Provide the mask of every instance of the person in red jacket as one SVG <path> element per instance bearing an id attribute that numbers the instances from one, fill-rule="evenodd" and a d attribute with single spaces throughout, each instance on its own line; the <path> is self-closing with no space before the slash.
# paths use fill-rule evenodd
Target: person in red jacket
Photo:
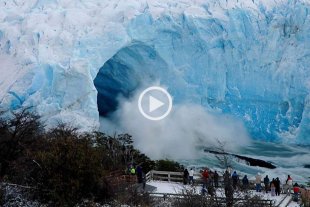
<path id="1" fill-rule="evenodd" d="M 208 186 L 209 174 L 208 169 L 205 169 L 202 174 L 203 186 L 203 188 L 207 188 Z"/>
<path id="2" fill-rule="evenodd" d="M 298 184 L 296 182 L 293 187 L 293 193 L 294 191 L 293 197 L 293 201 L 298 202 L 300 189 Z"/>

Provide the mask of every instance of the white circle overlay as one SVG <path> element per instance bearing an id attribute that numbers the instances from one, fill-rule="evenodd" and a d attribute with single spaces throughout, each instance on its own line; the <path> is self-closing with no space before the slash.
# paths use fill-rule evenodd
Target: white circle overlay
<path id="1" fill-rule="evenodd" d="M 138 101 L 138 107 L 141 114 L 146 118 L 153 121 L 158 121 L 163 119 L 167 116 L 168 116 L 172 109 L 172 98 L 170 94 L 163 88 L 158 86 L 151 86 L 143 91 L 140 95 Z M 167 111 L 162 115 L 157 117 L 155 117 L 151 116 L 144 112 L 143 108 L 142 107 L 142 100 L 145 94 L 154 90 L 159 91 L 163 93 L 167 96 L 169 104 Z"/>

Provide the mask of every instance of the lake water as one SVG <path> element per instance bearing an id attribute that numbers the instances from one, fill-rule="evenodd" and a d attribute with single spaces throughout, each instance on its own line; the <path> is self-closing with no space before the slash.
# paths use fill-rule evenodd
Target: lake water
<path id="1" fill-rule="evenodd" d="M 249 177 L 252 178 L 259 172 L 265 175 L 269 175 L 269 178 L 274 178 L 279 177 L 282 181 L 286 181 L 287 175 L 292 175 L 294 182 L 302 183 L 304 184 L 310 180 L 310 147 L 288 145 L 262 142 L 252 142 L 251 145 L 241 148 L 236 154 L 259 159 L 273 163 L 278 168 L 274 169 L 268 169 L 260 167 L 252 166 L 247 165 L 245 161 L 239 160 L 236 158 L 232 158 L 231 162 L 233 166 L 233 170 L 237 170 L 238 174 L 248 174 Z M 183 160 L 179 160 L 183 165 L 190 167 L 194 167 L 198 170 L 206 166 L 219 171 L 222 172 L 223 170 L 219 164 L 218 159 L 212 154 L 203 152 L 204 147 L 198 147 L 197 150 L 201 150 L 202 154 L 199 159 Z"/>

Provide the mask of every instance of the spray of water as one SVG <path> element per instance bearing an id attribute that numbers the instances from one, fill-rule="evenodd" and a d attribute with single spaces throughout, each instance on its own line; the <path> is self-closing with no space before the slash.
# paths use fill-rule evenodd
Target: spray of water
<path id="1" fill-rule="evenodd" d="M 119 109 L 113 115 L 108 118 L 101 118 L 101 130 L 111 133 L 116 132 L 125 132 L 133 135 L 136 147 L 149 156 L 154 159 L 166 158 L 175 159 L 194 159 L 201 155 L 201 151 L 197 151 L 197 147 L 210 147 L 218 145 L 218 141 L 223 142 L 229 151 L 237 151 L 239 147 L 247 145 L 250 141 L 249 137 L 241 122 L 229 116 L 210 111 L 206 111 L 206 109 L 198 105 L 178 103 L 174 105 L 172 110 L 168 117 L 160 121 L 154 121 L 148 120 L 139 113 L 138 106 L 138 98 L 141 90 L 137 90 L 135 94 L 129 99 L 119 97 Z"/>

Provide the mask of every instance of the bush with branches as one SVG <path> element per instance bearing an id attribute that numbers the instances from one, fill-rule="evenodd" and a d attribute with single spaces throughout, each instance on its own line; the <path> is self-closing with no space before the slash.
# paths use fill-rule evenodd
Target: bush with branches
<path id="1" fill-rule="evenodd" d="M 30 112 L 28 108 L 15 113 L 9 118 L 0 118 L 0 179 L 7 176 L 7 182 L 16 184 L 26 186 L 32 198 L 37 199 L 55 206 L 73 206 L 85 199 L 90 199 L 96 201 L 106 201 L 114 198 L 113 192 L 106 177 L 112 170 L 119 170 L 123 171 L 129 163 L 141 164 L 144 170 L 147 171 L 154 168 L 155 162 L 150 159 L 144 154 L 135 149 L 134 150 L 132 137 L 127 134 L 122 134 L 111 136 L 105 134 L 101 132 L 83 133 L 79 133 L 77 129 L 62 124 L 48 131 L 44 131 L 44 126 L 40 121 L 40 117 Z M 123 191 L 124 196 L 128 195 L 128 186 Z M 136 204 L 139 201 L 131 201 Z"/>
<path id="2" fill-rule="evenodd" d="M 303 206 L 306 207 L 310 207 L 310 190 L 303 189 L 301 193 L 301 201 Z"/>
<path id="3" fill-rule="evenodd" d="M 43 126 L 39 120 L 39 116 L 33 113 L 29 112 L 29 109 L 24 109 L 20 111 L 12 113 L 10 119 L 3 118 L 4 111 L 0 113 L 0 177 L 10 174 L 10 164 L 18 159 L 23 156 L 35 141 L 39 137 L 42 135 L 43 130 Z"/>
<path id="4" fill-rule="evenodd" d="M 4 191 L 0 186 L 0 206 L 4 205 Z"/>
<path id="5" fill-rule="evenodd" d="M 179 163 L 172 160 L 166 159 L 164 160 L 157 160 L 155 165 L 155 169 L 159 171 L 165 171 L 180 172 L 184 170 L 184 166 Z"/>

